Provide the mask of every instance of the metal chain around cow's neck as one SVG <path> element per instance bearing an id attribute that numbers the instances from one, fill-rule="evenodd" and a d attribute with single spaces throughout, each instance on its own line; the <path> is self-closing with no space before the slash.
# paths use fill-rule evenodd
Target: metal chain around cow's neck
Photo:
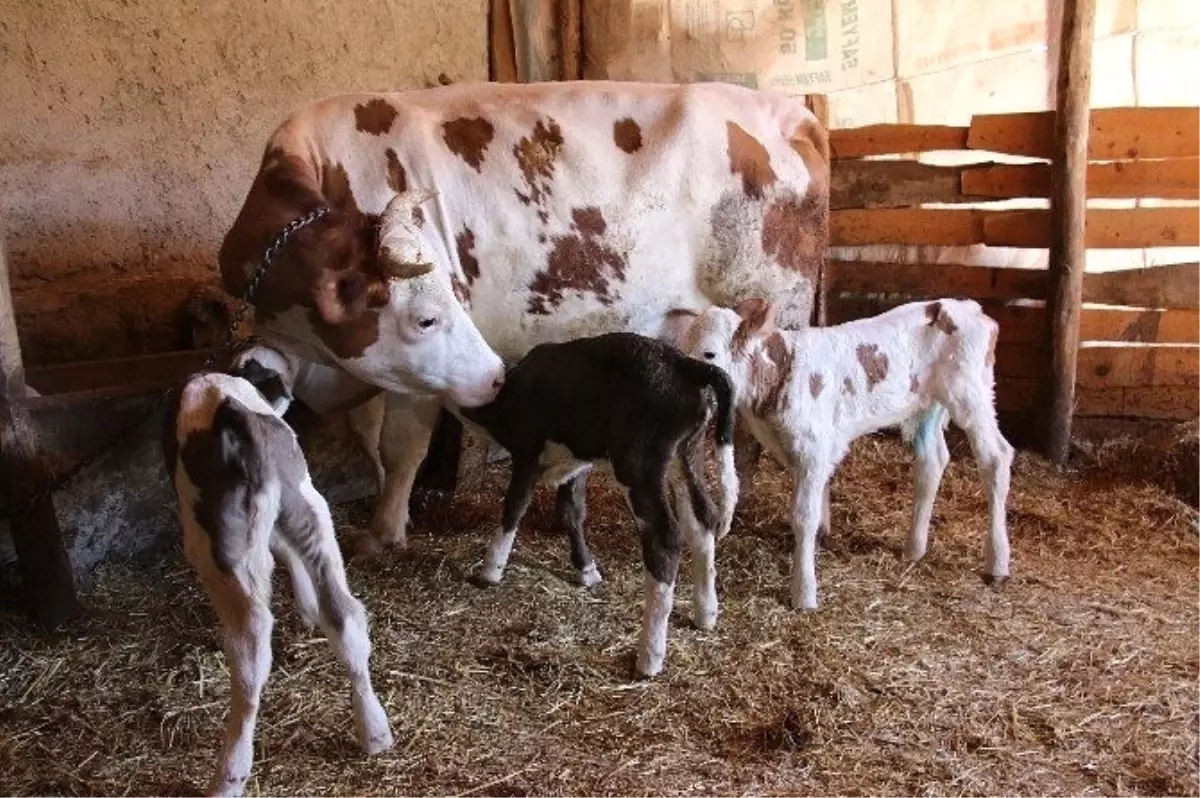
<path id="1" fill-rule="evenodd" d="M 50 497 L 101 457 L 114 449 L 157 412 L 180 386 L 197 373 L 209 370 L 217 361 L 237 344 L 238 329 L 251 307 L 259 285 L 275 258 L 295 233 L 329 214 L 331 210 L 326 206 L 319 206 L 303 216 L 291 221 L 278 233 L 265 250 L 263 258 L 248 278 L 246 288 L 241 297 L 242 306 L 234 313 L 226 333 L 225 342 L 210 353 L 199 370 L 170 387 L 154 401 L 145 414 L 110 438 L 106 443 L 61 473 L 53 477 L 45 487 L 14 509 L 0 509 L 0 517 L 15 517 L 27 512 Z"/>

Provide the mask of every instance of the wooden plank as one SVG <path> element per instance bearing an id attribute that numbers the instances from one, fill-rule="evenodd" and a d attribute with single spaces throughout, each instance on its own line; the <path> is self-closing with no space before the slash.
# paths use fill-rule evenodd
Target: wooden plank
<path id="1" fill-rule="evenodd" d="M 948 297 L 983 299 L 1039 299 L 1045 296 L 1046 271 L 1037 269 L 993 268 L 952 264 L 904 264 L 838 261 L 829 261 L 829 293 L 873 293 L 905 295 L 914 299 Z"/>
<path id="2" fill-rule="evenodd" d="M 1080 349 L 1078 355 L 1077 385 L 1091 387 L 1188 386 L 1200 389 L 1200 346 L 1086 346 Z"/>
<path id="3" fill-rule="evenodd" d="M 1088 125 L 1088 159 L 1098 161 L 1167 158 L 1195 158 L 1200 156 L 1200 108 L 1162 108 L 1131 108 L 1096 109 L 1091 113 Z M 1013 114 L 981 115 L 973 117 L 967 137 L 967 147 L 971 149 L 1049 159 L 1053 148 L 1055 111 Z"/>
<path id="4" fill-rule="evenodd" d="M 831 155 L 833 159 L 857 158 L 874 155 L 885 155 L 947 150 L 966 149 L 968 128 L 951 126 L 899 124 L 881 124 L 868 126 L 830 131 Z"/>
<path id="5" fill-rule="evenodd" d="M 1081 386 L 1077 391 L 1074 412 L 1077 417 L 1106 417 L 1177 421 L 1194 420 L 1200 412 L 1200 393 L 1195 387 L 1181 386 L 1090 388 Z M 1040 396 L 1044 384 L 1037 380 L 1006 379 L 998 381 L 996 387 L 997 410 L 1002 413 L 1026 412 L 1039 410 L 1041 403 Z"/>
<path id="6" fill-rule="evenodd" d="M 1090 274 L 1084 276 L 1083 302 L 1151 308 L 1200 308 L 1200 263 L 1187 263 Z"/>
<path id="7" fill-rule="evenodd" d="M 124 386 L 137 388 L 169 383 L 182 378 L 202 367 L 206 359 L 214 350 L 198 350 L 178 351 L 148 355 L 93 361 L 83 361 L 28 369 L 27 383 L 43 395 Z"/>
<path id="8" fill-rule="evenodd" d="M 880 161 L 862 160 L 845 160 L 833 162 L 830 196 L 830 209 L 896 208 L 913 206 L 929 202 L 949 203 L 967 201 L 961 189 L 960 168 L 936 166 L 909 160 Z"/>
<path id="9" fill-rule="evenodd" d="M 1200 219 L 1195 208 L 1169 207 L 1165 208 L 1093 209 L 1086 211 L 1086 248 L 1150 248 L 1160 246 L 1200 246 Z M 984 235 L 982 243 L 989 245 L 1031 248 L 1048 248 L 1051 242 L 1050 212 L 1046 210 L 980 212 Z"/>
<path id="10" fill-rule="evenodd" d="M 513 22 L 509 0 L 491 0 L 488 17 L 489 49 L 489 79 L 494 82 L 519 82 Z"/>
<path id="11" fill-rule="evenodd" d="M 873 210 L 844 210 L 831 212 L 830 233 L 831 244 L 835 246 L 853 246 L 888 243 L 893 244 L 934 245 L 950 246 L 982 243 L 984 239 L 983 219 L 978 211 L 966 209 L 877 209 Z"/>
<path id="12" fill-rule="evenodd" d="M 559 0 L 558 7 L 560 66 L 560 80 L 565 81 L 578 80 L 582 78 L 582 61 L 581 40 L 582 36 L 581 5 L 582 0 Z"/>
<path id="13" fill-rule="evenodd" d="M 1087 192 L 1089 198 L 1131 198 L 1200 199 L 1200 161 L 1188 158 L 1175 158 L 1163 160 L 1122 161 L 1089 164 L 1087 172 Z M 1049 197 L 1050 169 L 1048 164 L 992 164 L 962 169 L 961 192 L 966 197 L 996 199 Z"/>

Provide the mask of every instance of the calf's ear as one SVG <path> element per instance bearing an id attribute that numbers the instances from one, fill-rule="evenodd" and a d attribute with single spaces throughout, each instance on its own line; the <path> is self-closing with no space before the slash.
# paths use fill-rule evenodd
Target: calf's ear
<path id="1" fill-rule="evenodd" d="M 698 316 L 697 312 L 687 309 L 673 309 L 666 314 L 660 326 L 656 337 L 670 344 L 678 349 L 683 349 L 686 332 L 692 323 Z"/>
<path id="2" fill-rule="evenodd" d="M 739 303 L 734 309 L 741 319 L 738 332 L 743 337 L 750 337 L 768 330 L 773 326 L 774 310 L 773 304 L 760 297 L 750 297 Z"/>

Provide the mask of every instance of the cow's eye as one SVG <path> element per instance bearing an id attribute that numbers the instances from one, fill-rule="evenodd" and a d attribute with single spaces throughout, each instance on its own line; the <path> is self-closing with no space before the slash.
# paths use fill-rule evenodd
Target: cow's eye
<path id="1" fill-rule="evenodd" d="M 716 356 L 714 351 L 710 351 L 703 352 L 703 357 L 707 360 L 714 360 Z"/>
<path id="2" fill-rule="evenodd" d="M 419 320 L 418 324 L 421 329 L 428 329 L 437 323 L 437 319 L 433 317 L 427 317 Z"/>

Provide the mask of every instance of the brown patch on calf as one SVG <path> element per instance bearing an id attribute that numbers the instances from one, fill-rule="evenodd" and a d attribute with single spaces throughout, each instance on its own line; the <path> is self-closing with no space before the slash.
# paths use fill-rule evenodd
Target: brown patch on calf
<path id="1" fill-rule="evenodd" d="M 572 215 L 574 222 L 572 233 L 553 237 L 554 245 L 547 257 L 547 267 L 536 275 L 529 286 L 531 295 L 528 306 L 528 313 L 539 315 L 549 315 L 551 309 L 561 304 L 567 291 L 590 292 L 604 305 L 611 305 L 614 299 L 609 289 L 611 280 L 624 281 L 627 265 L 626 256 L 604 244 L 602 240 L 607 224 L 598 208 L 574 208 Z"/>
<path id="2" fill-rule="evenodd" d="M 475 241 L 475 236 L 472 230 L 464 226 L 463 230 L 456 235 L 456 248 L 462 270 L 467 279 L 469 285 L 473 285 L 473 283 L 480 275 L 479 263 L 474 253 Z"/>
<path id="3" fill-rule="evenodd" d="M 809 192 L 800 197 L 794 196 L 777 198 L 765 209 L 763 217 L 762 242 L 764 253 L 773 259 L 783 269 L 800 273 L 815 284 L 827 253 L 828 237 L 827 213 L 820 197 Z"/>
<path id="4" fill-rule="evenodd" d="M 480 173 L 485 151 L 494 137 L 494 127 L 489 121 L 480 117 L 462 117 L 444 123 L 442 127 L 444 141 L 448 149 L 461 158 L 476 171 Z"/>
<path id="5" fill-rule="evenodd" d="M 809 382 L 810 394 L 814 399 L 818 398 L 823 391 L 824 387 L 824 377 L 819 373 L 815 372 L 810 375 Z"/>
<path id="6" fill-rule="evenodd" d="M 941 303 L 935 301 L 926 306 L 926 315 L 929 325 L 934 326 L 946 335 L 951 335 L 957 332 L 958 328 L 954 322 L 945 311 Z"/>
<path id="7" fill-rule="evenodd" d="M 395 193 L 402 193 L 407 190 L 407 185 L 406 172 L 394 149 L 388 147 L 385 152 L 387 161 L 387 184 Z"/>
<path id="8" fill-rule="evenodd" d="M 790 385 L 795 356 L 780 332 L 776 329 L 766 337 L 761 350 L 751 363 L 752 407 L 756 416 L 764 416 L 786 409 L 788 396 L 787 390 Z"/>
<path id="9" fill-rule="evenodd" d="M 564 141 L 560 127 L 554 119 L 548 118 L 546 122 L 539 120 L 530 135 L 519 140 L 512 150 L 529 190 L 528 194 L 517 191 L 517 195 L 524 204 L 541 204 L 546 196 L 550 195 L 550 183 L 556 163 L 561 154 Z M 542 218 L 544 224 L 548 218 Z M 545 213 L 540 211 L 539 217 Z"/>
<path id="10" fill-rule="evenodd" d="M 877 344 L 859 344 L 856 349 L 856 356 L 866 375 L 868 383 L 868 390 L 872 390 L 875 386 L 886 378 L 888 373 L 888 358 L 886 354 L 879 352 Z"/>
<path id="11" fill-rule="evenodd" d="M 762 200 L 765 190 L 776 182 L 777 176 L 770 164 L 770 155 L 760 141 L 735 122 L 727 121 L 728 151 L 731 173 L 741 176 L 743 191 L 749 198 Z"/>
<path id="12" fill-rule="evenodd" d="M 357 131 L 377 136 L 389 132 L 398 114 L 397 110 L 383 98 L 374 98 L 365 103 L 355 105 L 354 110 Z"/>
<path id="13" fill-rule="evenodd" d="M 631 154 L 641 149 L 642 145 L 641 129 L 637 122 L 630 117 L 626 117 L 614 122 L 613 134 L 614 142 L 618 148 L 627 153 Z"/>

